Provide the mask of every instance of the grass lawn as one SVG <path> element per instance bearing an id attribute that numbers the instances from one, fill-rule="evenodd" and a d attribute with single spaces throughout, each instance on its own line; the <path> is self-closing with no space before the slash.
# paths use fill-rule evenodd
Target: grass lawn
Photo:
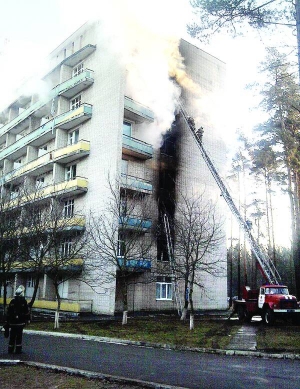
<path id="1" fill-rule="evenodd" d="M 299 325 L 292 325 L 289 323 L 279 323 L 271 327 L 268 327 L 264 325 L 259 325 L 257 333 L 257 346 L 258 350 L 270 351 L 279 352 L 289 352 L 300 353 L 300 336 Z"/>
<path id="2" fill-rule="evenodd" d="M 132 389 L 144 388 L 140 385 L 127 384 L 118 382 L 109 382 L 104 379 L 90 379 L 59 372 L 56 372 L 45 369 L 39 369 L 34 367 L 30 367 L 22 365 L 17 365 L 15 366 L 0 366 L 0 385 L 1 389 L 37 389 L 46 388 L 53 389 L 57 388 L 62 389 Z"/>
<path id="3" fill-rule="evenodd" d="M 130 340 L 172 345 L 205 348 L 225 348 L 231 340 L 231 336 L 237 331 L 240 326 L 238 323 L 226 320 L 198 319 L 195 320 L 195 330 L 189 330 L 189 321 L 181 322 L 178 317 L 166 316 L 157 316 L 159 317 L 128 318 L 128 325 L 122 325 L 120 321 L 114 321 L 82 322 L 61 322 L 58 332 L 64 332 L 116 338 Z M 31 324 L 26 328 L 31 329 L 53 331 L 53 322 L 37 322 Z"/>

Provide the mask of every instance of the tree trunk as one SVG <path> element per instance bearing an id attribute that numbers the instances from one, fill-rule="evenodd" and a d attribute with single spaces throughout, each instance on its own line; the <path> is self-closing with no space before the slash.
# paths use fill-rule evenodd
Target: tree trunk
<path id="1" fill-rule="evenodd" d="M 190 316 L 190 330 L 194 330 L 194 314 L 191 313 Z"/>
<path id="2" fill-rule="evenodd" d="M 58 329 L 59 327 L 59 316 L 61 304 L 61 300 L 60 295 L 58 289 L 58 285 L 56 282 L 54 285 L 56 294 L 57 302 L 57 308 L 55 314 L 54 329 Z"/>
<path id="3" fill-rule="evenodd" d="M 123 310 L 122 325 L 126 325 L 127 324 L 128 312 L 128 285 L 126 280 L 124 280 L 123 289 Z"/>
<path id="4" fill-rule="evenodd" d="M 31 309 L 35 301 L 37 294 L 39 283 L 39 272 L 37 276 L 35 279 L 34 285 L 34 289 L 32 297 L 29 303 L 28 302 L 28 307 Z"/>
<path id="5" fill-rule="evenodd" d="M 187 307 L 184 307 L 182 313 L 180 320 L 183 321 L 187 320 L 186 319 L 188 310 Z"/>
<path id="6" fill-rule="evenodd" d="M 127 311 L 123 311 L 122 321 L 122 325 L 126 325 L 127 323 L 128 315 L 128 311 L 126 310 Z"/>
<path id="7" fill-rule="evenodd" d="M 182 312 L 181 318 L 180 319 L 181 321 L 185 321 L 187 316 L 189 300 L 188 297 L 188 281 L 185 277 L 184 292 L 184 306 Z"/>

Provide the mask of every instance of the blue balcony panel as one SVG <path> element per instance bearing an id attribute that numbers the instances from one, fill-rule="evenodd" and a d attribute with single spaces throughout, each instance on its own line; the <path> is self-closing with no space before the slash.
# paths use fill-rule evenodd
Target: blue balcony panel
<path id="1" fill-rule="evenodd" d="M 122 148 L 122 152 L 125 154 L 141 159 L 149 159 L 153 157 L 153 149 L 152 145 L 132 137 L 123 134 Z"/>
<path id="2" fill-rule="evenodd" d="M 130 259 L 124 260 L 124 257 L 120 256 L 119 258 L 118 256 L 118 262 L 119 266 L 131 269 L 135 269 L 138 270 L 143 269 L 148 270 L 146 269 L 151 269 L 151 260 L 149 259 Z"/>
<path id="3" fill-rule="evenodd" d="M 141 231 L 146 231 L 150 229 L 152 225 L 152 221 L 149 219 L 141 219 L 137 217 L 131 216 L 121 216 L 119 219 L 119 226 L 121 226 L 127 229 L 135 229 Z"/>
<path id="4" fill-rule="evenodd" d="M 0 153 L 0 160 L 9 156 L 13 159 L 16 159 L 24 154 L 28 145 L 38 147 L 44 144 L 50 140 L 55 138 L 55 128 L 70 129 L 90 119 L 92 115 L 92 105 L 88 104 L 83 104 L 76 109 L 67 112 L 57 116 L 53 119 L 47 122 L 40 127 L 28 134 L 18 140 L 11 145 L 3 149 Z"/>
<path id="5" fill-rule="evenodd" d="M 139 122 L 148 121 L 153 122 L 154 120 L 154 114 L 152 110 L 140 103 L 126 96 L 125 95 L 124 102 L 124 108 L 125 114 L 124 116 L 129 119 Z"/>
<path id="6" fill-rule="evenodd" d="M 126 174 L 122 174 L 121 177 L 121 183 L 120 183 L 122 188 L 134 191 L 150 194 L 152 193 L 152 184 L 147 180 L 132 176 Z"/>
<path id="7" fill-rule="evenodd" d="M 60 87 L 60 91 L 58 94 L 70 99 L 81 92 L 85 89 L 92 85 L 94 81 L 94 73 L 92 70 L 86 69 L 79 74 L 75 76 L 64 82 L 62 86 Z"/>

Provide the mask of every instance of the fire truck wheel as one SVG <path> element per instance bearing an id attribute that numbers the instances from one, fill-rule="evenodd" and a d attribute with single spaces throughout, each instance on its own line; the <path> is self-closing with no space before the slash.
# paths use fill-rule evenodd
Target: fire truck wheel
<path id="1" fill-rule="evenodd" d="M 275 322 L 275 317 L 273 312 L 270 308 L 266 308 L 263 315 L 264 322 L 268 325 L 273 325 Z"/>

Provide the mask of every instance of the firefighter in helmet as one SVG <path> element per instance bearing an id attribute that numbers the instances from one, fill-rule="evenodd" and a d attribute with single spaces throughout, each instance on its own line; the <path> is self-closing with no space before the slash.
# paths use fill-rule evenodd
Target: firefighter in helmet
<path id="1" fill-rule="evenodd" d="M 26 324 L 29 323 L 30 315 L 26 299 L 25 300 L 24 293 L 25 289 L 23 285 L 21 285 L 16 289 L 15 296 L 11 301 L 7 309 L 6 321 L 6 325 L 9 327 L 10 331 L 8 350 L 8 353 L 13 353 L 20 354 L 22 351 L 22 340 L 23 330 Z"/>

